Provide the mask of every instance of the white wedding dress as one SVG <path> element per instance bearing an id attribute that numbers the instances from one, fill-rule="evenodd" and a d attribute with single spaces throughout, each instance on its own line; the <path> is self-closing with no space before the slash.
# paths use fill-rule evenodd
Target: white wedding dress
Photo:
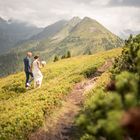
<path id="1" fill-rule="evenodd" d="M 39 65 L 40 67 L 40 62 L 38 60 L 34 60 L 33 65 L 33 70 L 32 70 L 34 78 L 34 88 L 39 87 L 41 87 L 43 76 L 40 70 Z"/>

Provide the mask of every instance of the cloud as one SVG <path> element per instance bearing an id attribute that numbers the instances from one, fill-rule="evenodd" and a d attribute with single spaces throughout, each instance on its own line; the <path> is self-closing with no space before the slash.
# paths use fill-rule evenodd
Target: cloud
<path id="1" fill-rule="evenodd" d="M 85 16 L 88 16 L 98 21 L 110 30 L 115 33 L 119 35 L 124 30 L 130 29 L 133 30 L 140 30 L 140 8 L 138 7 L 139 3 L 139 0 L 133 0 L 134 3 L 132 3 L 132 0 L 38 0 L 6 0 L 0 0 L 0 16 L 4 17 L 6 19 L 12 18 L 31 23 L 41 27 L 44 27 L 57 21 L 63 19 L 69 19 L 73 17 L 74 16 L 78 16 L 82 18 Z"/>
<path id="2" fill-rule="evenodd" d="M 140 0 L 110 0 L 109 5 L 114 6 L 122 6 L 135 7 L 140 7 Z"/>

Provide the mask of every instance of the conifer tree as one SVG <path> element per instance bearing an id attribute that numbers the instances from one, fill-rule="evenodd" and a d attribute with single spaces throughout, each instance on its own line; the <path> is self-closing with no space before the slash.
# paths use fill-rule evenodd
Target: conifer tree
<path id="1" fill-rule="evenodd" d="M 65 59 L 66 57 L 66 55 L 62 55 L 61 59 Z"/>
<path id="2" fill-rule="evenodd" d="M 71 52 L 69 50 L 67 53 L 67 58 L 70 58 L 71 56 Z"/>
<path id="3" fill-rule="evenodd" d="M 56 54 L 53 61 L 55 62 L 59 60 L 58 56 Z"/>
<path id="4" fill-rule="evenodd" d="M 88 52 L 88 55 L 92 55 L 92 53 L 90 49 Z"/>

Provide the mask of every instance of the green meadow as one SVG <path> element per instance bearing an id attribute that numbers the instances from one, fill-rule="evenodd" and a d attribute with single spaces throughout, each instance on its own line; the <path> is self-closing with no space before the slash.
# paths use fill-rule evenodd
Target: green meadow
<path id="1" fill-rule="evenodd" d="M 50 115 L 56 108 L 60 107 L 65 96 L 69 94 L 75 84 L 89 77 L 96 72 L 99 67 L 104 64 L 106 60 L 116 57 L 121 54 L 122 49 L 118 48 L 118 49 L 109 50 L 109 51 L 102 52 L 92 55 L 87 55 L 75 57 L 58 61 L 54 63 L 49 63 L 42 69 L 43 77 L 44 75 L 43 82 L 43 86 L 39 89 L 33 89 L 33 82 L 32 87 L 28 90 L 24 89 L 25 76 L 23 72 L 11 75 L 7 77 L 0 79 L 0 136 L 0 140 L 25 140 L 29 134 L 35 131 L 42 126 L 44 122 L 45 116 Z"/>

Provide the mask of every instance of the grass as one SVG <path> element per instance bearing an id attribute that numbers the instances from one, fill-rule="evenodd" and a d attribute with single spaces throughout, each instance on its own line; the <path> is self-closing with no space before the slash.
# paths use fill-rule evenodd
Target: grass
<path id="1" fill-rule="evenodd" d="M 27 139 L 28 134 L 35 131 L 37 129 L 42 126 L 44 121 L 45 115 L 49 115 L 57 106 L 60 106 L 64 96 L 68 94 L 76 83 L 88 77 L 95 72 L 97 68 L 103 64 L 107 59 L 117 56 L 121 53 L 121 49 L 115 49 L 106 52 L 96 53 L 98 54 L 87 56 L 80 56 L 62 60 L 55 63 L 50 63 L 43 68 L 42 71 L 44 76 L 42 88 L 38 90 L 36 89 L 25 90 L 24 86 L 24 82 L 25 78 L 23 72 L 17 74 L 11 75 L 5 78 L 0 79 L 0 133 L 0 140 L 22 140 Z"/>

